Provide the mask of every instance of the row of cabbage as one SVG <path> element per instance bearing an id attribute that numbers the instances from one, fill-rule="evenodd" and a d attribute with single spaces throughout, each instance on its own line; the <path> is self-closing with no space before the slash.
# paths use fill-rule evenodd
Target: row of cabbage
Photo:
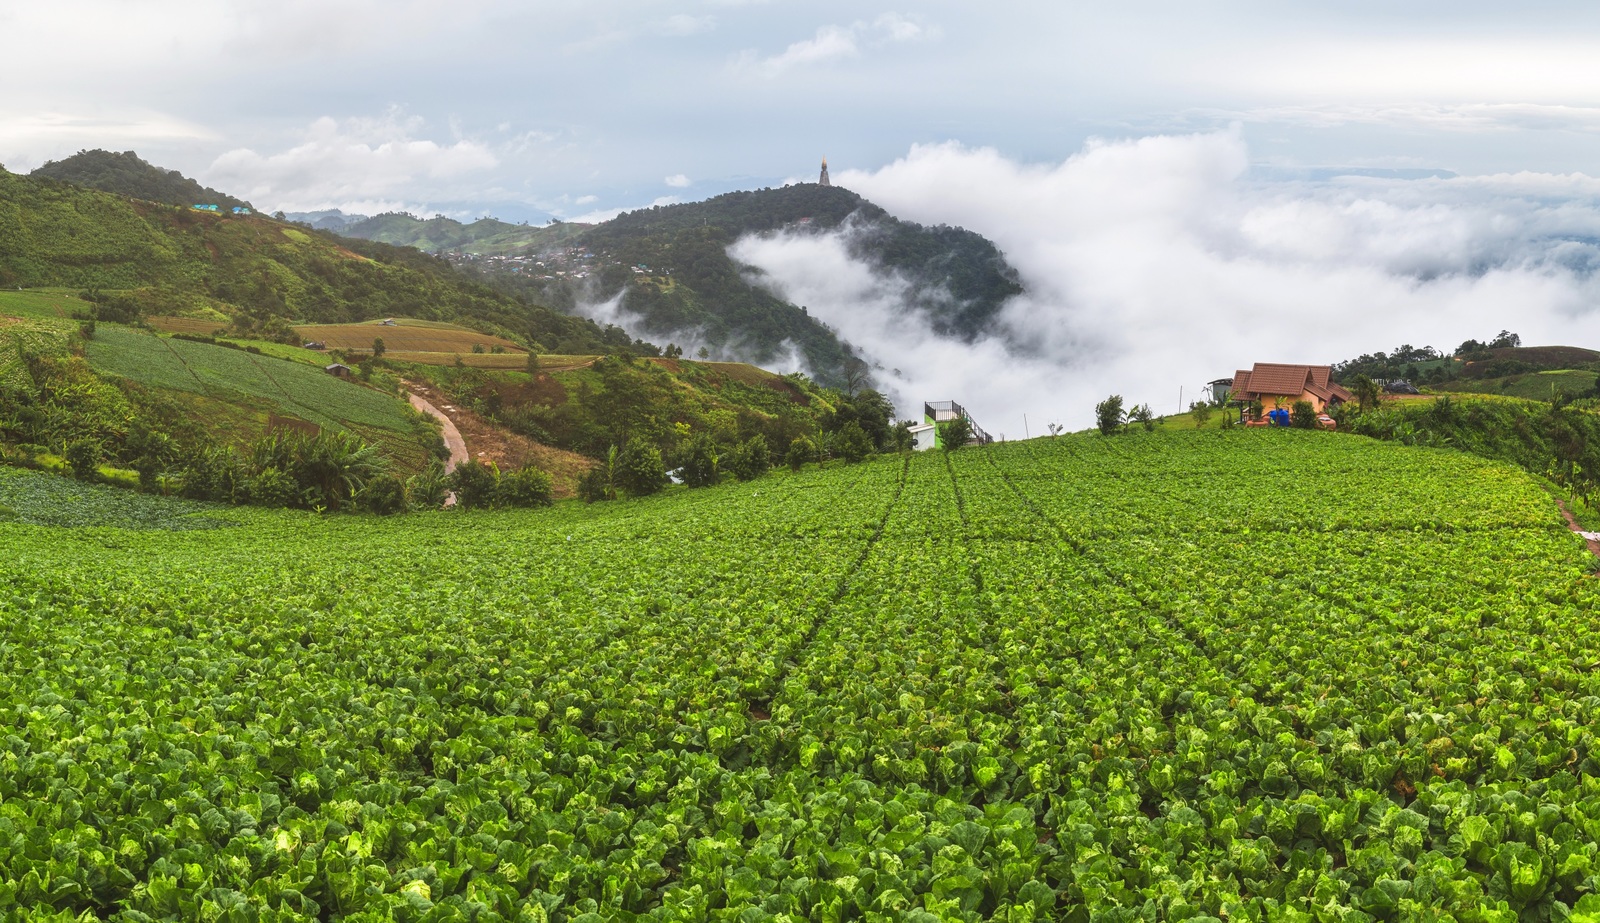
<path id="1" fill-rule="evenodd" d="M 242 527 L 195 534 L 7 528 L 0 536 L 5 575 L 0 754 L 0 905 L 138 919 L 767 920 L 1252 918 L 1561 917 L 1593 891 L 1600 802 L 1591 742 L 1600 683 L 1583 554 L 1537 486 L 1501 465 L 1320 434 L 1217 433 L 1130 440 L 1062 439 L 878 462 L 624 505 L 357 524 L 251 511 Z"/>

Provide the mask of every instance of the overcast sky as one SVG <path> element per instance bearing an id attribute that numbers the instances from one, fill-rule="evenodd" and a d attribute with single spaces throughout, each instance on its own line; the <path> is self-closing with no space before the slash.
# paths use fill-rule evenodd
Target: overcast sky
<path id="1" fill-rule="evenodd" d="M 852 261 L 841 235 L 742 239 L 731 251 L 866 351 L 906 416 L 927 399 L 961 399 L 989 429 L 1015 436 L 1051 421 L 1086 426 L 1094 401 L 1110 391 L 1172 411 L 1203 382 L 1255 361 L 1329 362 L 1402 343 L 1444 347 L 1514 328 L 1529 342 L 1600 346 L 1600 26 L 1600 4 L 1420 0 L 1157 2 L 862 2 L 759 0 L 492 2 L 488 0 L 0 0 L 0 161 L 15 172 L 88 148 L 128 149 L 269 209 L 383 211 L 525 220 L 601 218 L 620 209 L 810 179 L 826 154 L 836 180 L 912 221 L 965 225 L 999 243 L 1028 286 L 980 344 L 946 342 L 906 315 L 903 283 Z"/>
<path id="2" fill-rule="evenodd" d="M 1239 126 L 1253 164 L 1288 168 L 1373 167 L 1482 173 L 1595 171 L 1600 147 L 1600 5 L 1591 3 L 1385 2 L 924 2 L 740 0 L 497 2 L 486 0 L 0 0 L 0 163 L 22 171 L 89 146 L 132 150 L 270 208 L 436 209 L 472 218 L 475 211 L 516 219 L 565 217 L 811 177 L 824 154 L 838 170 L 882 168 L 921 142 L 990 146 L 1021 162 L 1060 162 L 1094 136 L 1111 140 Z"/>

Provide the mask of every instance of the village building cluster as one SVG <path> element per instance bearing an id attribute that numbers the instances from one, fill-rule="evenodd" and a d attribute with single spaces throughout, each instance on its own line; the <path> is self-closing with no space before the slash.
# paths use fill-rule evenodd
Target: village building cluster
<path id="1" fill-rule="evenodd" d="M 596 274 L 602 266 L 623 266 L 622 261 L 613 259 L 607 254 L 596 254 L 585 246 L 574 246 L 539 252 L 498 255 L 484 255 L 457 250 L 438 251 L 436 255 L 455 265 L 469 265 L 483 269 L 525 276 L 542 281 L 584 280 Z M 635 276 L 670 276 L 673 271 L 640 263 L 627 266 Z"/>

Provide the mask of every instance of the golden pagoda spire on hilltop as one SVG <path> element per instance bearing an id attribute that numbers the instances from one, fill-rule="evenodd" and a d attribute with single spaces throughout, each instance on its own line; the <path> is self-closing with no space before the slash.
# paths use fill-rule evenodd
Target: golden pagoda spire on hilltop
<path id="1" fill-rule="evenodd" d="M 825 155 L 822 160 L 819 184 L 823 186 L 831 186 L 827 162 Z"/>

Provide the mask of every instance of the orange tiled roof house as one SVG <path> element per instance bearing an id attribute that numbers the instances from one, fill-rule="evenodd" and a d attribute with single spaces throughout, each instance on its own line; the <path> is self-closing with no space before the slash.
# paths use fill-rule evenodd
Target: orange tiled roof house
<path id="1" fill-rule="evenodd" d="M 1295 401 L 1302 400 L 1310 402 L 1316 412 L 1323 413 L 1331 406 L 1354 399 L 1355 395 L 1331 380 L 1331 366 L 1269 363 L 1257 363 L 1249 370 L 1236 371 L 1231 390 L 1232 400 L 1248 404 L 1257 400 L 1261 401 L 1264 413 L 1280 406 L 1289 410 Z"/>

